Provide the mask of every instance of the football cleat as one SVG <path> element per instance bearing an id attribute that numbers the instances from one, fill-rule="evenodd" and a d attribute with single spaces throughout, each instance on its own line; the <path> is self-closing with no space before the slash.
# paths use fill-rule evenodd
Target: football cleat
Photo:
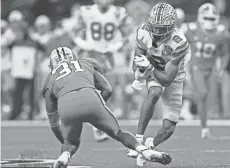
<path id="1" fill-rule="evenodd" d="M 138 158 L 136 157 L 140 154 L 138 152 L 132 149 L 128 149 L 127 154 L 127 156 L 133 158 Z M 136 134 L 136 138 L 142 145 L 143 143 L 144 139 L 143 141 L 143 136 L 137 135 Z"/>
<path id="2" fill-rule="evenodd" d="M 133 158 L 138 158 L 136 157 L 140 154 L 138 152 L 132 149 L 128 149 L 127 154 L 127 156 Z"/>
<path id="3" fill-rule="evenodd" d="M 145 150 L 141 153 L 142 155 L 143 156 L 139 155 L 138 156 L 136 162 L 138 166 L 143 166 L 146 162 L 147 161 L 156 162 L 161 164 L 166 165 L 170 163 L 171 163 L 172 159 L 170 155 L 164 152 L 159 152 L 154 150 L 148 149 L 146 150 Z"/>
<path id="4" fill-rule="evenodd" d="M 67 168 L 68 165 L 70 161 L 70 153 L 68 152 L 63 152 L 60 157 L 56 160 L 53 166 L 53 168 Z"/>

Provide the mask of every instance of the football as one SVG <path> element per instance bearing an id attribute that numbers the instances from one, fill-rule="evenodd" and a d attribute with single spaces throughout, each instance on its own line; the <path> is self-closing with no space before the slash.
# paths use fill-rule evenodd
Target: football
<path id="1" fill-rule="evenodd" d="M 166 64 L 171 60 L 170 56 L 161 56 L 161 57 L 149 54 L 148 52 L 146 55 L 146 56 L 149 61 L 155 68 L 159 70 L 164 71 L 165 67 Z"/>

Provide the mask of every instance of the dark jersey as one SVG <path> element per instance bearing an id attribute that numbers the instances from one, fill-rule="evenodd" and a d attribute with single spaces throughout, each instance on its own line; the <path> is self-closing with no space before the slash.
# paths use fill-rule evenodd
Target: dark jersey
<path id="1" fill-rule="evenodd" d="M 83 88 L 95 88 L 94 78 L 94 74 L 95 70 L 102 72 L 101 67 L 97 61 L 90 59 L 77 59 L 69 62 L 64 62 L 59 65 L 56 69 L 52 70 L 52 71 L 47 78 L 46 82 L 43 89 L 43 95 L 48 89 L 54 97 L 58 99 L 58 98 L 67 93 L 76 90 Z"/>
<path id="2" fill-rule="evenodd" d="M 226 31 L 225 27 L 222 26 L 224 25 L 219 25 L 216 27 L 216 31 L 212 33 L 205 33 L 200 27 L 198 23 L 194 23 L 192 22 L 187 24 L 187 30 L 185 33 L 187 38 L 190 43 L 191 47 L 191 55 L 192 53 L 191 61 L 192 65 L 194 65 L 200 68 L 205 69 L 210 69 L 214 67 L 216 60 L 219 56 L 225 56 L 227 51 L 226 37 Z"/>

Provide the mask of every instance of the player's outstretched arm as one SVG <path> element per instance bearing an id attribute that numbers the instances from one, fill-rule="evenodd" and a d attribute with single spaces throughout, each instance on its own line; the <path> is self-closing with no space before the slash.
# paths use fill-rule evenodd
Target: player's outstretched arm
<path id="1" fill-rule="evenodd" d="M 104 76 L 96 70 L 95 69 L 94 76 L 94 81 L 96 89 L 100 90 L 101 91 L 101 95 L 106 102 L 111 96 L 112 94 L 112 87 Z"/>
<path id="2" fill-rule="evenodd" d="M 57 99 L 55 98 L 54 97 L 51 92 L 46 86 L 48 84 L 48 80 L 47 80 L 43 90 L 42 93 L 45 99 L 46 103 L 46 109 L 49 121 L 50 126 L 52 131 L 55 135 L 58 140 L 63 144 L 64 143 L 64 139 L 62 135 L 62 133 L 60 127 L 59 121 L 59 117 L 57 109 Z"/>
<path id="3" fill-rule="evenodd" d="M 61 131 L 59 121 L 59 117 L 57 109 L 57 104 L 56 100 L 51 99 L 50 95 L 49 97 L 48 95 L 46 98 L 46 108 L 49 121 L 50 126 L 52 131 L 58 140 L 63 144 L 64 142 L 63 136 Z"/>

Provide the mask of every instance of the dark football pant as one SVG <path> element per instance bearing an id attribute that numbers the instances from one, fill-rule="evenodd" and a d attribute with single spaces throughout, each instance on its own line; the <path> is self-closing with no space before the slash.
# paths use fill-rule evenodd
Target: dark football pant
<path id="1" fill-rule="evenodd" d="M 23 94 L 27 86 L 28 88 L 29 86 L 29 101 L 30 111 L 28 115 L 28 119 L 32 120 L 33 119 L 34 103 L 34 79 L 26 79 L 16 78 L 15 81 L 15 87 L 13 91 L 13 108 L 10 116 L 9 119 L 12 120 L 16 119 L 20 114 L 22 112 L 23 100 Z"/>
<path id="2" fill-rule="evenodd" d="M 82 123 L 87 122 L 91 124 L 95 127 L 103 131 L 113 138 L 118 133 L 120 129 L 120 127 L 116 119 L 112 113 L 105 104 L 105 103 L 99 92 L 94 89 L 90 88 L 85 88 L 68 93 L 59 98 L 58 103 L 58 110 L 60 117 L 62 125 L 63 138 L 68 141 L 74 144 L 80 140 L 82 129 Z"/>
<path id="3" fill-rule="evenodd" d="M 206 97 L 210 90 L 212 70 L 202 70 L 196 67 L 192 67 L 192 77 L 194 88 L 196 91 L 196 92 L 201 98 Z"/>

